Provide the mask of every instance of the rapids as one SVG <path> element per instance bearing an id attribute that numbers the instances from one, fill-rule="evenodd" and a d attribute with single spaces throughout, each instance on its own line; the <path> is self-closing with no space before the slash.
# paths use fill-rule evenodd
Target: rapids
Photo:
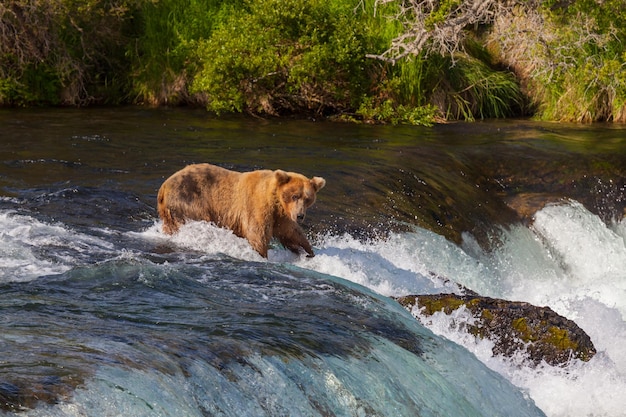
<path id="1" fill-rule="evenodd" d="M 0 110 L 0 349 L 0 413 L 35 416 L 179 415 L 530 416 L 621 416 L 626 408 L 626 223 L 623 218 L 625 201 L 626 130 L 613 126 L 579 126 L 518 122 L 490 122 L 425 128 L 345 125 L 299 120 L 210 119 L 204 113 L 188 110 L 89 109 L 85 110 Z M 326 177 L 327 183 L 304 223 L 317 255 L 309 260 L 274 245 L 266 261 L 230 232 L 204 223 L 189 223 L 176 236 L 163 236 L 155 211 L 155 193 L 164 178 L 186 164 L 206 161 L 234 169 L 279 168 Z M 592 338 L 598 353 L 590 362 L 572 361 L 564 367 L 530 366 L 523 357 L 492 357 L 490 344 L 463 332 L 464 312 L 428 317 L 402 309 L 390 296 L 462 291 L 462 285 L 483 295 L 546 305 L 580 325 Z"/>

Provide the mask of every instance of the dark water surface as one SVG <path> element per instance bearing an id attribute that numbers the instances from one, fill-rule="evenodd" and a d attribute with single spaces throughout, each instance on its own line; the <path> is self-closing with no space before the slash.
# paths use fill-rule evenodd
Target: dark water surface
<path id="1" fill-rule="evenodd" d="M 0 411 L 30 415 L 325 415 L 482 415 L 611 415 L 625 406 L 617 393 L 626 386 L 626 361 L 616 342 L 626 335 L 626 235 L 623 218 L 626 201 L 626 127 L 610 125 L 567 125 L 514 121 L 450 124 L 431 128 L 354 125 L 303 120 L 214 119 L 195 109 L 118 109 L 0 110 L 0 392 Z M 327 179 L 303 226 L 319 254 L 309 261 L 274 246 L 267 262 L 229 232 L 201 223 L 187 225 L 176 237 L 163 236 L 156 214 L 156 193 L 163 179 L 189 163 L 209 162 L 235 170 L 284 169 Z M 536 370 L 483 357 L 480 345 L 432 325 L 428 330 L 386 296 L 459 290 L 455 282 L 487 295 L 547 304 L 578 322 L 594 339 L 600 358 L 590 364 L 573 364 L 565 373 L 551 368 Z M 563 400 L 556 405 L 547 393 L 559 390 Z M 580 392 L 588 392 L 587 401 L 579 404 Z"/>
<path id="2" fill-rule="evenodd" d="M 505 121 L 437 126 L 433 128 L 372 126 L 296 120 L 214 119 L 202 111 L 168 110 L 144 110 L 131 108 L 126 110 L 32 110 L 0 112 L 2 165 L 0 179 L 4 195 L 31 198 L 41 214 L 68 216 L 58 220 L 136 230 L 153 220 L 156 192 L 164 178 L 189 163 L 210 162 L 235 170 L 270 169 L 280 168 L 325 177 L 329 182 L 310 214 L 311 227 L 365 230 L 380 225 L 387 229 L 391 220 L 420 224 L 456 241 L 461 231 L 470 230 L 479 233 L 494 223 L 506 223 L 518 217 L 505 207 L 506 197 L 526 193 L 546 193 L 578 199 L 592 210 L 608 218 L 623 215 L 625 205 L 626 129 L 621 126 L 587 126 Z M 58 208 L 55 197 L 43 198 L 46 193 L 57 193 L 64 206 Z"/>

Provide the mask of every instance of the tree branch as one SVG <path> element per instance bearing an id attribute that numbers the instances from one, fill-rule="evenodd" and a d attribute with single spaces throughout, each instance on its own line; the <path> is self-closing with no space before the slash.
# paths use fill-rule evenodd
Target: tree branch
<path id="1" fill-rule="evenodd" d="M 391 41 L 391 46 L 381 54 L 367 54 L 368 58 L 379 59 L 393 64 L 410 55 L 416 56 L 423 53 L 427 55 L 433 53 L 450 56 L 454 63 L 454 55 L 462 50 L 467 26 L 492 23 L 498 15 L 509 11 L 516 5 L 524 4 L 526 8 L 533 1 L 506 0 L 375 0 L 375 13 L 383 6 L 393 3 L 397 4 L 398 12 L 393 18 L 403 25 L 403 32 Z"/>

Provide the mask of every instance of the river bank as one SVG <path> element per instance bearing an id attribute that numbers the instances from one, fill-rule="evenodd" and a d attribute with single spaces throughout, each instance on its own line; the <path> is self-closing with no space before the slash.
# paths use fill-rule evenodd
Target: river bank
<path id="1" fill-rule="evenodd" d="M 471 120 L 529 115 L 542 120 L 590 121 L 626 121 L 626 75 L 623 46 L 626 42 L 626 15 L 619 0 L 589 2 L 581 0 L 502 3 L 488 0 L 472 8 L 472 2 L 429 2 L 426 15 L 402 16 L 400 2 L 340 0 L 321 2 L 298 0 L 226 0 L 94 1 L 83 5 L 70 0 L 25 2 L 10 0 L 0 5 L 0 106 L 12 106 L 126 104 L 199 106 L 217 114 L 240 112 L 264 116 L 304 115 L 336 118 L 353 122 L 429 125 L 442 120 Z M 400 58 L 390 53 L 410 30 L 425 34 L 423 48 Z M 471 15 L 473 9 L 485 9 L 487 19 Z M 477 20 L 474 24 L 454 26 L 456 22 Z M 454 37 L 436 35 L 453 29 Z"/>

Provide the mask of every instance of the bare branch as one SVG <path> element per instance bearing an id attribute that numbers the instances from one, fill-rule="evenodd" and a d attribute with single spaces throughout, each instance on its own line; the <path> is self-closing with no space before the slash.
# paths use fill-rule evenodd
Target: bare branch
<path id="1" fill-rule="evenodd" d="M 399 11 L 392 18 L 403 24 L 403 32 L 393 40 L 390 47 L 381 54 L 371 54 L 367 57 L 394 63 L 410 55 L 428 54 L 435 53 L 451 57 L 454 63 L 454 55 L 458 52 L 463 50 L 463 44 L 467 27 L 474 25 L 492 23 L 498 16 L 518 2 L 514 0 L 462 0 L 458 2 L 435 0 L 376 0 L 375 10 L 379 10 L 382 6 L 394 3 Z M 523 4 L 533 3 L 528 1 Z"/>
<path id="2" fill-rule="evenodd" d="M 579 16 L 577 20 L 579 24 L 571 26 L 570 31 L 563 31 L 550 22 L 545 20 L 539 11 L 534 9 L 517 9 L 512 12 L 498 16 L 486 41 L 499 50 L 499 54 L 503 62 L 513 68 L 522 78 L 533 77 L 540 77 L 550 81 L 555 74 L 562 74 L 575 67 L 580 65 L 580 51 L 585 49 L 586 45 L 593 45 L 602 51 L 615 36 L 615 29 L 611 27 L 606 33 L 599 32 L 595 21 L 587 16 Z M 599 59 L 598 55 L 590 55 L 587 60 Z"/>

